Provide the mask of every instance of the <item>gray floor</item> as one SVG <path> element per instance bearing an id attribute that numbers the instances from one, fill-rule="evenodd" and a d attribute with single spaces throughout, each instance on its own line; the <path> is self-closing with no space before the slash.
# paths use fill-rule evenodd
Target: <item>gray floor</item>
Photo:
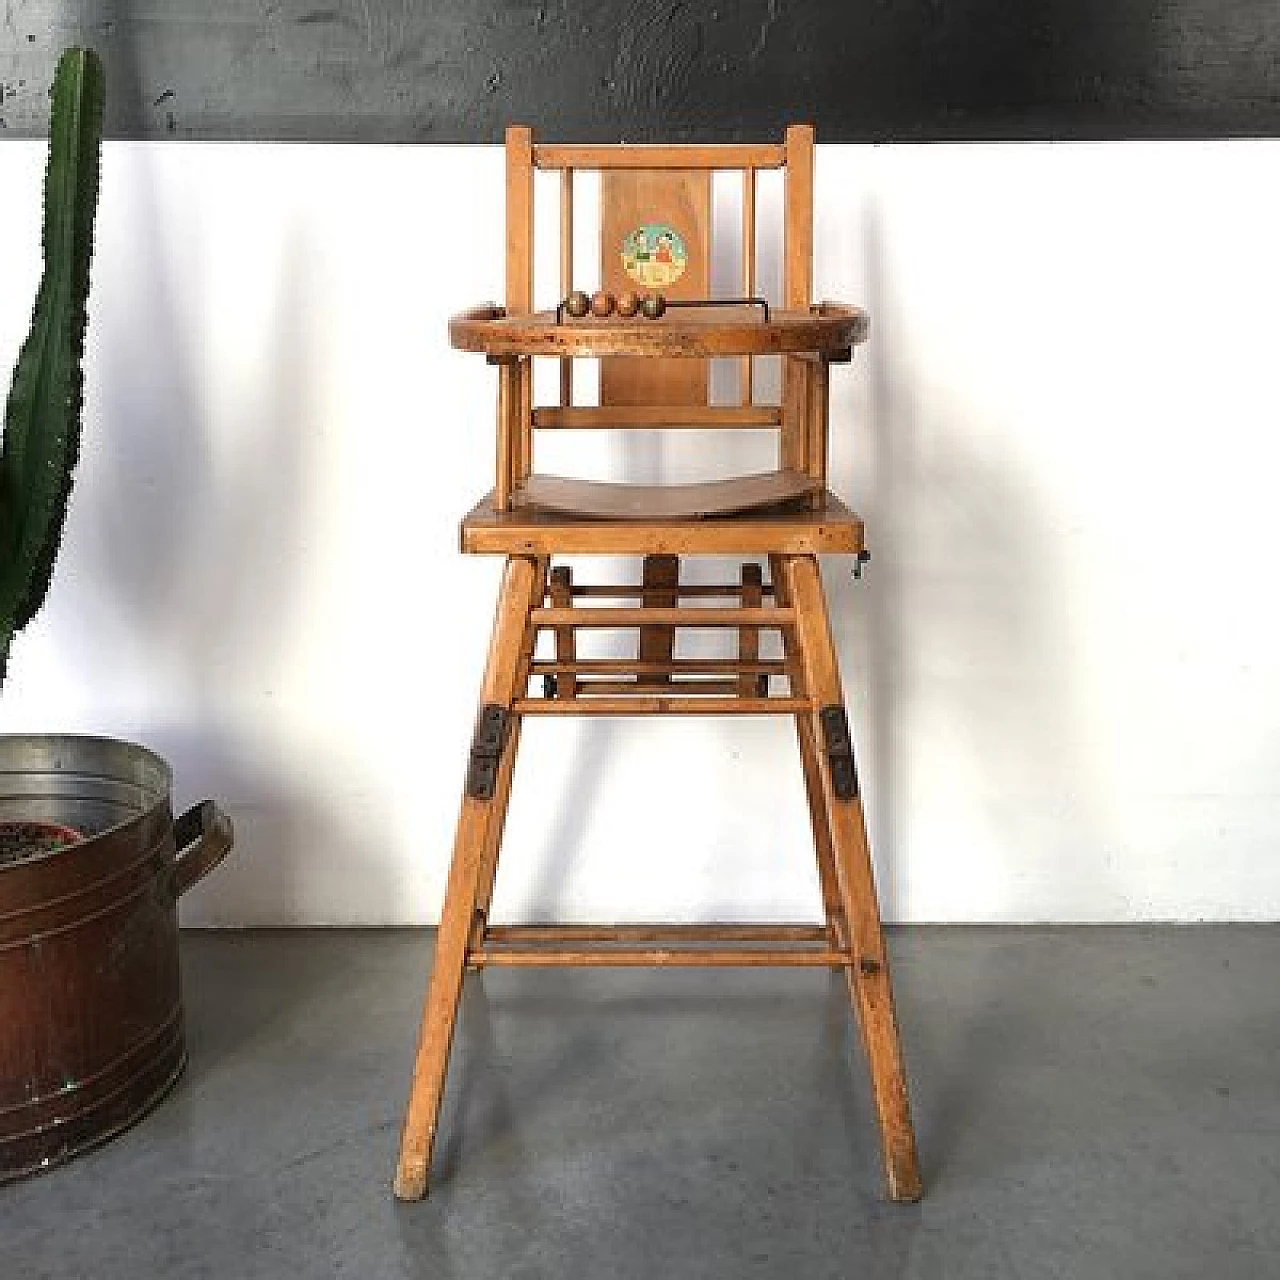
<path id="1" fill-rule="evenodd" d="M 925 1203 L 904 1209 L 882 1202 L 866 1082 L 849 1025 L 843 983 L 822 971 L 494 972 L 469 980 L 429 1201 L 397 1206 L 388 1190 L 428 950 L 426 937 L 404 933 L 186 934 L 183 940 L 191 1065 L 174 1096 L 128 1135 L 48 1176 L 0 1189 L 0 1273 L 6 1280 L 303 1277 L 645 1277 L 1062 1277 L 1122 1280 L 1280 1276 L 1280 928 L 910 929 L 891 942 L 926 1176 Z"/>

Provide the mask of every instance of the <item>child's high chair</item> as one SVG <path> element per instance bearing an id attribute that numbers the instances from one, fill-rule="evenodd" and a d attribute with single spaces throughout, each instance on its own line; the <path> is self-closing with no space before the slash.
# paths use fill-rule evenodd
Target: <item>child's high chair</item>
<path id="1" fill-rule="evenodd" d="M 462 522 L 462 550 L 506 557 L 394 1183 L 397 1197 L 417 1200 L 425 1192 L 464 971 L 492 965 L 804 965 L 843 968 L 868 1058 L 889 1197 L 908 1202 L 921 1194 L 908 1095 L 854 756 L 818 563 L 819 552 L 865 558 L 862 521 L 827 489 L 828 378 L 866 336 L 867 317 L 854 307 L 811 302 L 813 130 L 795 125 L 780 145 L 574 146 L 535 144 L 527 127 L 506 132 L 506 306 L 484 305 L 452 320 L 450 341 L 498 366 L 496 486 Z M 762 715 L 793 717 L 811 818 L 825 922 L 822 926 L 494 926 L 488 919 L 522 721 L 537 715 Z M 618 485 L 539 474 L 535 466 L 537 432 L 628 428 L 769 429 L 778 435 L 777 467 L 765 473 L 673 487 Z M 712 173 L 738 170 L 742 181 L 742 298 L 709 305 Z M 561 305 L 553 312 L 533 312 L 533 177 L 536 169 L 560 173 Z M 756 173 L 770 168 L 785 172 L 782 306 L 772 309 L 756 298 Z M 572 280 L 574 176 L 579 171 L 601 172 L 601 290 L 588 300 Z M 557 556 L 642 556 L 639 584 L 580 585 Z M 728 628 L 737 650 L 726 658 L 679 657 L 675 637 L 687 627 Z M 577 633 L 598 628 L 636 633 L 635 658 L 579 657 Z M 738 581 L 682 586 L 681 558 L 739 556 Z M 740 403 L 728 406 L 709 402 L 709 359 L 727 355 L 740 359 Z M 782 356 L 781 405 L 753 402 L 752 356 Z M 576 356 L 601 358 L 599 405 L 574 405 L 571 363 Z M 561 368 L 559 404 L 533 406 L 533 358 L 557 357 Z M 761 657 L 760 632 L 780 633 L 780 657 Z M 539 656 L 538 633 L 549 632 L 553 656 Z"/>

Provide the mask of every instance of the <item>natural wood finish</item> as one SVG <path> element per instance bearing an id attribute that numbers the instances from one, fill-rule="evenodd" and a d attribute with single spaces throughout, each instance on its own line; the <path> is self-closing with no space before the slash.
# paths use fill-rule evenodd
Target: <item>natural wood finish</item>
<path id="1" fill-rule="evenodd" d="M 502 513 L 495 508 L 492 494 L 484 499 L 463 520 L 460 532 L 462 551 L 476 554 L 569 555 L 582 554 L 623 555 L 653 552 L 714 555 L 781 553 L 856 553 L 863 548 L 863 522 L 829 491 L 815 510 L 753 512 L 720 518 L 679 521 L 658 518 L 618 522 L 523 509 Z"/>
<path id="2" fill-rule="evenodd" d="M 794 125 L 787 128 L 785 140 L 786 157 L 783 232 L 783 307 L 792 310 L 809 307 L 812 295 L 813 128 L 806 125 Z M 783 365 L 783 420 L 780 459 L 782 467 L 805 471 L 809 470 L 807 417 L 808 405 L 808 369 L 798 361 L 784 360 Z"/>
<path id="3" fill-rule="evenodd" d="M 736 691 L 740 697 L 767 696 L 768 690 L 767 676 L 762 679 L 759 673 L 746 670 L 759 658 L 759 629 L 751 626 L 742 626 L 737 631 L 739 674 Z M 762 607 L 763 597 L 763 575 L 760 565 L 753 563 L 744 563 L 741 570 L 742 586 L 741 595 L 742 607 L 749 609 L 758 609 Z"/>
<path id="4" fill-rule="evenodd" d="M 647 677 L 638 673 L 634 680 L 615 680 L 595 678 L 586 679 L 580 682 L 580 691 L 583 697 L 626 695 L 653 689 L 656 685 L 673 694 L 685 694 L 704 696 L 736 694 L 739 688 L 737 679 L 722 679 L 706 678 L 669 680 L 660 675 Z"/>
<path id="5" fill-rule="evenodd" d="M 786 157 L 783 230 L 784 240 L 783 300 L 786 308 L 800 308 L 808 306 L 812 297 L 814 147 L 814 130 L 812 125 L 790 125 L 786 130 L 785 143 Z"/>
<path id="6" fill-rule="evenodd" d="M 678 279 L 660 287 L 665 299 L 706 299 L 710 291 L 711 232 L 711 174 L 705 170 L 607 170 L 601 181 L 601 288 L 617 296 L 640 287 L 624 272 L 621 249 L 625 237 L 642 224 L 660 223 L 673 228 L 683 240 L 687 251 L 686 268 Z M 630 358 L 602 360 L 600 367 L 600 404 L 606 406 L 707 405 L 709 385 L 709 367 L 704 360 L 662 359 L 639 361 Z M 680 324 L 680 312 L 672 312 L 660 319 L 639 321 L 657 329 Z"/>
<path id="7" fill-rule="evenodd" d="M 756 296 L 756 230 L 757 176 L 755 168 L 746 168 L 743 172 L 742 213 L 742 296 L 749 298 Z M 740 359 L 740 401 L 743 406 L 750 406 L 753 401 L 753 359 L 749 354 Z"/>
<path id="8" fill-rule="evenodd" d="M 539 144 L 534 148 L 533 159 L 538 169 L 565 169 L 604 171 L 631 169 L 682 169 L 703 170 L 755 168 L 768 169 L 781 167 L 785 157 L 784 148 L 775 144 L 648 145 L 638 144 L 610 145 L 577 145 Z"/>
<path id="9" fill-rule="evenodd" d="M 572 608 L 573 598 L 571 570 L 568 566 L 557 566 L 550 574 L 550 600 L 553 608 L 567 611 Z M 572 664 L 576 657 L 576 639 L 574 629 L 570 626 L 561 626 L 554 629 L 554 642 L 557 665 Z M 556 697 L 569 700 L 574 697 L 578 688 L 578 682 L 572 674 L 557 675 L 556 684 Z"/>
<path id="10" fill-rule="evenodd" d="M 573 288 L 574 236 L 574 169 L 565 167 L 561 173 L 560 206 L 560 298 L 566 298 Z M 572 406 L 573 393 L 572 378 L 572 361 L 565 357 L 560 364 L 560 406 Z"/>
<path id="11" fill-rule="evenodd" d="M 532 403 L 533 363 L 531 358 L 524 358 L 519 363 L 518 377 L 519 391 L 517 435 L 518 446 L 515 452 L 515 464 L 514 479 L 516 484 L 523 484 L 531 474 L 533 463 Z"/>
<path id="12" fill-rule="evenodd" d="M 835 950 L 774 949 L 720 949 L 716 950 L 603 948 L 583 950 L 547 949 L 520 951 L 482 947 L 473 954 L 472 961 L 476 966 L 539 968 L 549 967 L 832 967 L 850 963 L 847 956 Z"/>
<path id="13" fill-rule="evenodd" d="M 805 698 L 777 696 L 765 698 L 670 696 L 617 697 L 578 698 L 570 705 L 555 700 L 531 698 L 517 699 L 513 706 L 519 713 L 529 715 L 584 715 L 607 716 L 658 715 L 728 715 L 791 714 L 813 710 L 813 704 Z"/>
<path id="14" fill-rule="evenodd" d="M 569 662 L 541 660 L 532 662 L 532 674 L 557 674 L 563 672 L 586 674 L 647 674 L 660 672 L 672 675 L 718 674 L 748 672 L 759 674 L 786 674 L 786 663 L 781 660 L 756 660 L 744 662 L 736 658 L 708 659 L 676 658 L 666 662 L 643 662 L 631 659 L 600 658 L 596 659 L 579 659 Z"/>
<path id="15" fill-rule="evenodd" d="M 510 314 L 531 312 L 533 307 L 533 151 L 531 130 L 524 126 L 511 126 L 506 131 L 505 139 L 506 159 L 506 310 Z"/>
<path id="16" fill-rule="evenodd" d="M 809 466 L 808 451 L 809 439 L 808 420 L 808 362 L 788 355 L 782 362 L 781 428 L 779 440 L 779 464 L 782 469 L 808 474 Z"/>
<path id="17" fill-rule="evenodd" d="M 518 435 L 515 424 L 519 403 L 519 366 L 514 363 L 503 363 L 498 370 L 497 440 L 496 475 L 494 495 L 495 508 L 500 511 L 510 510 L 512 490 L 516 482 L 514 452 L 518 447 Z"/>
<path id="18" fill-rule="evenodd" d="M 574 587 L 573 592 L 575 597 L 641 598 L 647 594 L 646 589 L 640 585 L 582 584 Z M 729 584 L 680 584 L 677 594 L 679 598 L 739 598 L 742 593 L 741 583 Z M 769 597 L 773 594 L 772 584 L 763 584 L 761 593 Z"/>
<path id="19" fill-rule="evenodd" d="M 485 931 L 484 940 L 487 944 L 501 945 L 567 943 L 668 943 L 692 945 L 726 942 L 751 943 L 798 943 L 825 944 L 828 939 L 824 928 L 810 925 L 771 924 L 607 925 L 511 925 L 491 926 Z"/>
<path id="20" fill-rule="evenodd" d="M 678 602 L 679 556 L 666 554 L 651 554 L 644 557 L 642 568 L 643 608 L 651 612 L 674 611 Z M 674 651 L 675 627 L 669 623 L 658 625 L 642 624 L 639 629 L 638 658 L 641 663 L 654 664 L 654 669 L 637 675 L 638 684 L 645 686 L 659 686 L 671 684 L 671 677 L 667 672 L 656 668 L 671 664 Z M 596 693 L 604 693 L 605 689 L 595 689 Z"/>
<path id="21" fill-rule="evenodd" d="M 542 407 L 533 410 L 533 424 L 535 428 L 560 430 L 650 428 L 677 429 L 758 429 L 776 428 L 781 421 L 780 408 L 773 406 L 691 406 L 681 406 L 677 414 L 670 406 L 598 406 Z"/>
<path id="22" fill-rule="evenodd" d="M 420 1199 L 427 1191 L 430 1162 L 475 907 L 480 887 L 485 834 L 495 809 L 495 799 L 479 799 L 464 792 L 436 943 L 434 961 L 424 1008 L 395 1181 L 395 1193 L 399 1199 Z M 532 558 L 511 557 L 505 567 L 489 653 L 481 685 L 481 704 L 511 705 L 517 688 L 521 652 L 529 624 L 529 613 L 541 590 L 539 566 Z"/>
<path id="23" fill-rule="evenodd" d="M 732 307 L 672 311 L 661 320 L 607 318 L 564 319 L 558 324 L 553 310 L 519 315 L 488 303 L 457 314 L 448 322 L 451 346 L 499 358 L 517 356 L 631 357 L 696 359 L 747 354 L 763 355 L 808 352 L 841 357 L 865 339 L 869 324 L 866 313 L 850 305 L 828 302 L 801 309 L 773 309 L 767 323 L 758 308 Z"/>
<path id="24" fill-rule="evenodd" d="M 610 520 L 679 520 L 728 515 L 759 508 L 769 508 L 815 496 L 821 488 L 811 477 L 798 471 L 782 470 L 694 484 L 648 486 L 593 481 L 533 474 L 512 494 L 512 505 Z"/>
<path id="25" fill-rule="evenodd" d="M 807 402 L 805 416 L 807 435 L 805 454 L 805 469 L 819 487 L 824 489 L 827 483 L 828 451 L 829 367 L 826 361 L 818 360 L 811 363 L 806 381 Z"/>
<path id="26" fill-rule="evenodd" d="M 847 949 L 849 944 L 843 920 L 843 909 L 836 873 L 825 795 L 823 791 L 817 743 L 811 717 L 805 712 L 794 717 L 807 803 L 810 817 L 822 904 L 831 946 Z M 808 691 L 793 628 L 782 632 L 784 659 L 791 694 L 804 697 Z M 781 556 L 770 556 L 770 571 L 778 605 L 791 608 L 792 603 L 787 590 L 785 571 Z"/>
<path id="27" fill-rule="evenodd" d="M 862 551 L 863 522 L 827 490 L 829 363 L 845 360 L 867 334 L 866 314 L 841 304 L 812 304 L 813 132 L 804 126 L 789 128 L 783 148 L 534 147 L 528 130 L 508 131 L 507 306 L 488 304 L 453 318 L 450 341 L 499 365 L 499 445 L 496 489 L 462 523 L 463 550 L 508 555 L 481 699 L 509 710 L 506 747 L 463 801 L 426 1002 L 396 1181 L 397 1196 L 424 1195 L 463 971 L 494 966 L 813 966 L 843 969 L 867 1054 L 890 1196 L 898 1201 L 919 1198 L 920 1182 L 905 1077 L 863 812 L 856 784 L 837 793 L 821 712 L 841 703 L 840 680 L 816 555 Z M 758 715 L 789 715 L 795 722 L 821 889 L 825 925 L 489 925 L 488 919 L 521 727 L 524 716 Z M 573 170 L 603 167 L 603 287 L 619 292 L 621 237 L 638 224 L 666 221 L 677 227 L 689 248 L 689 288 L 704 294 L 709 251 L 711 167 L 743 169 L 743 288 L 755 293 L 756 169 L 786 163 L 783 307 L 771 313 L 735 306 L 669 312 L 663 322 L 590 318 L 557 324 L 552 314 L 532 315 L 532 165 L 561 167 L 561 292 L 573 285 Z M 669 428 L 771 427 L 779 430 L 780 469 L 765 475 L 668 488 L 605 485 L 538 475 L 532 469 L 533 429 Z M 551 556 L 643 555 L 641 583 L 574 585 L 566 565 L 549 574 Z M 759 564 L 743 563 L 740 582 L 679 586 L 681 555 L 769 556 L 772 582 L 765 584 Z M 734 628 L 737 657 L 683 660 L 674 656 L 678 629 Z M 741 356 L 741 404 L 728 408 L 707 405 L 705 360 L 719 356 Z M 639 638 L 636 658 L 577 658 L 578 629 L 635 629 Z M 604 404 L 573 407 L 568 361 L 581 355 L 605 358 Z M 751 356 L 772 353 L 785 356 L 781 406 L 754 406 Z M 561 357 L 560 406 L 533 409 L 531 367 L 534 356 Z M 762 629 L 781 634 L 783 659 L 760 659 Z M 537 636 L 547 628 L 555 634 L 555 659 L 534 659 Z M 554 696 L 528 696 L 536 676 L 554 679 Z M 577 606 L 575 599 L 640 601 L 640 605 Z M 769 676 L 785 675 L 788 693 L 770 696 Z M 715 596 L 727 605 L 689 605 Z"/>
<path id="28" fill-rule="evenodd" d="M 918 1200 L 921 1187 L 907 1085 L 861 797 L 843 800 L 836 797 L 826 756 L 820 749 L 816 754 L 825 799 L 842 906 L 854 955 L 855 999 L 867 1051 L 889 1194 L 896 1201 Z M 822 742 L 818 708 L 843 703 L 836 655 L 817 562 L 813 557 L 786 557 L 780 562 L 788 596 L 795 610 L 797 644 L 807 692 L 814 702 L 809 722 L 816 741 Z"/>
<path id="29" fill-rule="evenodd" d="M 507 746 L 499 760 L 493 802 L 484 834 L 481 857 L 481 866 L 468 943 L 469 948 L 478 945 L 483 934 L 494 891 L 498 862 L 508 809 L 515 762 L 517 757 L 521 728 L 520 717 L 512 716 L 509 722 Z M 515 691 L 520 692 L 527 690 L 537 631 L 527 623 L 522 633 L 514 683 Z M 545 596 L 548 562 L 544 558 L 535 563 L 535 600 Z"/>
<path id="30" fill-rule="evenodd" d="M 536 628 L 566 625 L 582 628 L 622 628 L 657 624 L 687 627 L 735 627 L 750 625 L 776 628 L 794 623 L 797 614 L 790 609 L 771 606 L 755 608 L 728 607 L 724 608 L 675 608 L 644 607 L 638 608 L 616 607 L 598 608 L 576 607 L 570 609 L 536 608 L 532 610 L 531 621 Z"/>

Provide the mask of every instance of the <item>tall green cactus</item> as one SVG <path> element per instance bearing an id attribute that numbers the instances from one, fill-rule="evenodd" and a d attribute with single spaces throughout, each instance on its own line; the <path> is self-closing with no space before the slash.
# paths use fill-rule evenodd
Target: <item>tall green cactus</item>
<path id="1" fill-rule="evenodd" d="M 45 179 L 43 236 L 44 266 L 29 333 L 19 355 L 6 408 L 0 464 L 0 683 L 3 679 L 13 634 L 27 624 L 44 603 L 61 537 L 80 442 L 83 377 L 82 364 L 99 174 L 105 90 L 102 63 L 92 50 L 73 48 L 61 55 L 53 84 L 49 153 Z"/>

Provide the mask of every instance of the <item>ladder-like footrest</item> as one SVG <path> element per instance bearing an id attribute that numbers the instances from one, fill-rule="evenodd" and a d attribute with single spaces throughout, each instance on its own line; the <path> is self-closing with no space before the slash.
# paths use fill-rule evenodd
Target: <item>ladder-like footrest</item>
<path id="1" fill-rule="evenodd" d="M 850 952 L 832 946 L 829 932 L 819 925 L 528 925 L 492 926 L 486 929 L 479 946 L 470 949 L 467 963 L 476 968 L 505 966 L 510 967 L 840 967 L 853 963 Z"/>

